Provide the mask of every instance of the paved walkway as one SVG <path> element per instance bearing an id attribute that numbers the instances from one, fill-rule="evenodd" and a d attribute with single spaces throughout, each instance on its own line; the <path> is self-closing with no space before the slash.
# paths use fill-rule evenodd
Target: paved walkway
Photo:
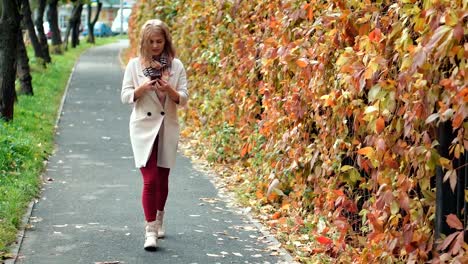
<path id="1" fill-rule="evenodd" d="M 128 44 L 123 41 L 119 43 L 93 48 L 82 55 L 73 73 L 56 136 L 56 152 L 50 159 L 43 179 L 48 179 L 38 203 L 34 207 L 30 221 L 33 227 L 27 231 L 16 263 L 52 264 L 101 263 L 262 263 L 277 263 L 285 261 L 267 249 L 274 245 L 265 238 L 245 216 L 237 213 L 220 199 L 215 188 L 205 174 L 193 168 L 189 158 L 178 155 L 176 168 L 170 174 L 170 190 L 166 212 L 167 237 L 160 241 L 160 249 L 155 252 L 147 252 L 142 249 L 144 237 L 143 231 L 144 221 L 140 200 L 142 182 L 139 172 L 134 168 L 128 134 L 129 106 L 120 104 L 120 90 L 123 73 L 118 61 L 118 52 Z"/>

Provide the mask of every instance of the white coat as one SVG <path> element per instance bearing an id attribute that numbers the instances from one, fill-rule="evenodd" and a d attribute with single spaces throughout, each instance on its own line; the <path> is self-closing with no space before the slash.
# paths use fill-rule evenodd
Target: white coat
<path id="1" fill-rule="evenodd" d="M 179 125 L 177 112 L 178 106 L 183 106 L 187 104 L 188 97 L 186 73 L 183 65 L 180 60 L 174 59 L 172 62 L 169 79 L 170 84 L 179 94 L 179 103 L 178 105 L 167 96 L 163 107 L 155 91 L 147 91 L 134 102 L 134 90 L 149 79 L 143 75 L 142 68 L 139 58 L 133 58 L 129 62 L 126 68 L 123 80 L 121 95 L 121 103 L 132 104 L 133 108 L 130 118 L 129 126 L 131 143 L 134 156 L 135 166 L 138 168 L 144 167 L 149 159 L 156 136 L 159 134 L 157 162 L 158 166 L 168 168 L 172 168 L 175 163 L 177 148 L 179 137 Z"/>

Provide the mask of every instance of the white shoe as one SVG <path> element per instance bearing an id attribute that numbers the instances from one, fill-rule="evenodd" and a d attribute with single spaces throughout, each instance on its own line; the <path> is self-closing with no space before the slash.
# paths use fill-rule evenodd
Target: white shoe
<path id="1" fill-rule="evenodd" d="M 144 249 L 149 251 L 153 251 L 157 249 L 157 238 L 158 240 L 157 234 L 157 230 L 156 221 L 152 221 L 154 222 L 148 222 L 146 223 L 145 232 L 145 238 Z"/>
<path id="2" fill-rule="evenodd" d="M 163 238 L 165 235 L 165 230 L 163 224 L 164 211 L 157 211 L 156 222 L 157 222 L 156 227 L 157 225 L 157 230 L 158 238 Z"/>

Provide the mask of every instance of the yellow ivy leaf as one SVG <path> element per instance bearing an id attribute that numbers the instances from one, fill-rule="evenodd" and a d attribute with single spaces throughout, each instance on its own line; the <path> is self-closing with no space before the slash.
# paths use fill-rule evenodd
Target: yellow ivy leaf
<path id="1" fill-rule="evenodd" d="M 374 149 L 371 147 L 366 147 L 359 149 L 357 152 L 358 154 L 366 156 L 370 158 L 370 157 L 374 155 Z"/>

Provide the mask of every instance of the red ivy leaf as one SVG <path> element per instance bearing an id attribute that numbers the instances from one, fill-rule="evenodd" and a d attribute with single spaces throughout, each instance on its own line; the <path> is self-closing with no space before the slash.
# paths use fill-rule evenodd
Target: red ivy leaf
<path id="1" fill-rule="evenodd" d="M 457 236 L 459 232 L 455 232 L 448 236 L 443 240 L 443 243 L 438 246 L 437 249 L 442 251 L 446 249 L 452 242 L 456 236 Z"/>
<path id="2" fill-rule="evenodd" d="M 463 229 L 463 225 L 461 221 L 459 220 L 457 216 L 453 214 L 449 214 L 446 221 L 448 225 L 452 228 L 454 228 L 458 230 L 462 230 Z"/>
<path id="3" fill-rule="evenodd" d="M 456 40 L 461 41 L 463 37 L 464 33 L 463 33 L 464 31 L 462 26 L 460 23 L 456 25 L 453 31 L 453 34 Z"/>
<path id="4" fill-rule="evenodd" d="M 369 39 L 372 41 L 376 42 L 380 42 L 382 36 L 381 31 L 379 28 L 377 28 L 373 30 L 369 35 Z"/>
<path id="5" fill-rule="evenodd" d="M 464 232 L 459 232 L 459 233 L 457 237 L 454 241 L 454 243 L 451 251 L 452 255 L 457 255 L 459 252 L 464 243 Z"/>

